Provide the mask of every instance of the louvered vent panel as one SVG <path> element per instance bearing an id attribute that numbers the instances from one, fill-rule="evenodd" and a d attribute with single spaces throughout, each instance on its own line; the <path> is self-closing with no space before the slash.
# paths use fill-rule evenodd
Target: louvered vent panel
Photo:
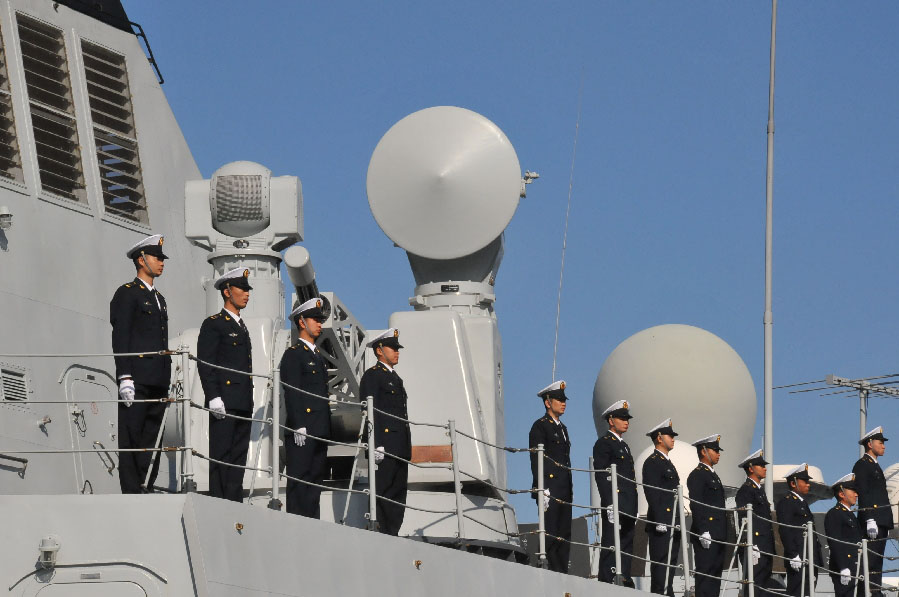
<path id="1" fill-rule="evenodd" d="M 263 194 L 262 177 L 258 175 L 225 175 L 216 177 L 216 186 L 215 190 L 218 215 L 218 220 L 223 222 L 234 221 L 257 221 L 265 219 L 262 208 Z"/>
<path id="2" fill-rule="evenodd" d="M 23 14 L 17 14 L 17 20 L 25 77 L 34 132 L 38 165 L 42 188 L 46 191 L 79 202 L 86 202 L 85 188 L 64 39 L 62 31 Z"/>
<path id="3" fill-rule="evenodd" d="M 24 373 L 6 369 L 0 370 L 0 384 L 2 384 L 2 395 L 3 399 L 21 401 L 27 398 L 26 378 Z"/>
<path id="4" fill-rule="evenodd" d="M 0 35 L 0 176 L 22 182 L 23 174 L 19 149 L 16 134 L 7 64 L 2 37 Z"/>
<path id="5" fill-rule="evenodd" d="M 87 86 L 104 203 L 107 212 L 143 224 L 149 223 L 143 186 L 130 91 L 124 57 L 83 39 L 81 45 L 84 58 Z"/>

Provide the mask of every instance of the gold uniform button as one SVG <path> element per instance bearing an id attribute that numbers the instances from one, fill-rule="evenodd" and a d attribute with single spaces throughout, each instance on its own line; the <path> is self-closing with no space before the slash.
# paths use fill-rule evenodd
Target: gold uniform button
<path id="1" fill-rule="evenodd" d="M 307 408 L 306 411 L 307 413 L 311 413 L 311 408 Z"/>
<path id="2" fill-rule="evenodd" d="M 238 344 L 235 342 L 232 344 L 236 346 Z"/>
<path id="3" fill-rule="evenodd" d="M 226 382 L 226 385 L 230 385 L 231 383 L 230 379 L 229 381 L 228 379 Z"/>
<path id="4" fill-rule="evenodd" d="M 551 474 L 550 473 L 549 478 L 553 479 L 551 478 L 554 478 L 554 476 L 555 475 Z"/>
<path id="5" fill-rule="evenodd" d="M 314 374 L 317 372 L 314 370 L 311 372 Z"/>
<path id="6" fill-rule="evenodd" d="M 384 432 L 387 433 L 389 432 L 389 429 L 385 428 Z"/>
<path id="7" fill-rule="evenodd" d="M 872 506 L 876 509 L 878 506 L 879 505 L 875 504 Z"/>
<path id="8" fill-rule="evenodd" d="M 714 517 L 709 517 L 709 520 L 712 521 L 714 520 Z"/>
<path id="9" fill-rule="evenodd" d="M 670 508 L 666 508 L 666 511 L 669 512 L 672 510 Z"/>
<path id="10" fill-rule="evenodd" d="M 757 535 L 758 537 L 759 533 L 757 530 L 755 533 L 756 537 Z"/>

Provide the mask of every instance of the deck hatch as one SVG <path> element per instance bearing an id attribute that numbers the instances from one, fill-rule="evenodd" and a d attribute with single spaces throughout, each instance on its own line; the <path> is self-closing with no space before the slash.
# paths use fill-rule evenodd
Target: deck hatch
<path id="1" fill-rule="evenodd" d="M 139 156 L 125 57 L 86 40 L 80 40 L 84 60 L 86 81 L 105 212 L 143 224 L 149 224 Z"/>
<path id="2" fill-rule="evenodd" d="M 18 30 L 33 130 L 41 186 L 44 191 L 81 203 L 86 203 L 86 195 L 68 64 L 63 31 L 24 14 L 17 13 Z"/>
<path id="3" fill-rule="evenodd" d="M 23 174 L 15 124 L 6 56 L 3 43 L 2 34 L 0 34 L 0 175 L 19 182 L 23 182 Z"/>

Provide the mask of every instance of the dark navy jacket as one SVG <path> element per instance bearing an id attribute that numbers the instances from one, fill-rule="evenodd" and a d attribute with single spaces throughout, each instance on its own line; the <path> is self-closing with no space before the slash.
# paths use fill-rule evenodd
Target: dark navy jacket
<path id="1" fill-rule="evenodd" d="M 312 350 L 301 341 L 285 350 L 280 363 L 281 379 L 286 385 L 284 389 L 285 408 L 287 412 L 285 425 L 292 429 L 305 427 L 308 434 L 318 437 L 330 438 L 330 406 L 328 401 L 314 397 L 286 386 L 291 386 L 325 398 L 329 397 L 327 365 L 319 350 Z"/>
<path id="2" fill-rule="evenodd" d="M 249 335 L 224 308 L 222 311 L 207 318 L 202 324 L 198 338 L 197 355 L 201 362 L 198 369 L 207 407 L 212 399 L 219 397 L 223 400 L 226 410 L 248 412 L 253 411 L 253 380 L 250 376 L 211 367 L 203 363 L 208 363 L 250 373 L 252 373 L 251 344 Z"/>
<path id="3" fill-rule="evenodd" d="M 112 326 L 112 350 L 116 353 L 161 351 L 168 349 L 168 319 L 166 301 L 158 291 L 151 292 L 138 277 L 132 282 L 124 284 L 117 289 L 110 303 L 110 322 Z M 171 356 L 145 355 L 132 357 L 115 357 L 116 373 L 117 379 L 124 375 L 130 375 L 136 384 L 168 387 L 171 376 Z"/>
<path id="4" fill-rule="evenodd" d="M 529 448 L 534 449 L 539 444 L 543 444 L 545 456 L 543 466 L 543 487 L 550 490 L 551 496 L 570 502 L 573 496 L 571 471 L 565 467 L 570 467 L 570 441 L 567 428 L 560 421 L 558 425 L 548 414 L 534 422 L 529 433 Z M 536 452 L 530 452 L 530 459 L 532 478 L 532 488 L 538 488 L 538 456 Z M 534 494 L 533 498 L 539 497 Z"/>
<path id="5" fill-rule="evenodd" d="M 644 461 L 642 472 L 642 478 L 644 485 L 644 493 L 648 504 L 647 517 L 647 522 L 650 523 L 671 525 L 677 498 L 676 493 L 671 493 L 654 488 L 659 487 L 666 489 L 676 490 L 680 482 L 678 473 L 672 462 L 657 450 L 653 450 L 652 454 Z M 673 524 L 678 524 L 676 517 Z"/>
<path id="6" fill-rule="evenodd" d="M 398 456 L 407 460 L 411 459 L 411 437 L 409 424 L 377 411 L 382 411 L 408 420 L 407 403 L 407 396 L 402 380 L 395 370 L 391 371 L 380 362 L 364 372 L 360 384 L 360 393 L 363 400 L 372 395 L 375 411 L 373 419 L 374 441 L 372 445 L 384 448 L 386 452 Z"/>
<path id="7" fill-rule="evenodd" d="M 708 532 L 713 540 L 722 541 L 726 539 L 727 531 L 727 525 L 726 512 L 718 508 L 725 508 L 725 495 L 723 486 L 716 472 L 701 463 L 689 474 L 687 482 L 692 518 L 691 531 L 698 535 Z"/>
<path id="8" fill-rule="evenodd" d="M 619 510 L 631 516 L 637 516 L 637 493 L 636 489 L 634 461 L 626 442 L 616 437 L 611 431 L 608 431 L 595 442 L 593 450 L 594 469 L 608 469 L 612 464 L 616 464 L 617 473 L 618 495 Z M 611 474 L 596 472 L 595 478 L 603 506 L 612 506 L 612 499 Z"/>
<path id="9" fill-rule="evenodd" d="M 769 553 L 774 553 L 774 534 L 771 519 L 771 507 L 764 490 L 764 486 L 757 487 L 751 479 L 747 478 L 744 483 L 738 490 L 736 496 L 736 507 L 741 508 L 752 503 L 753 513 L 753 544 L 758 546 L 760 550 Z"/>
<path id="10" fill-rule="evenodd" d="M 855 544 L 861 542 L 863 538 L 856 515 L 842 504 L 839 503 L 828 511 L 825 517 L 825 533 L 828 537 L 828 544 L 830 548 L 830 554 L 829 569 L 833 572 L 838 573 L 842 570 L 848 568 L 851 574 L 855 577 L 859 553 L 857 546 L 831 540 L 831 538 Z"/>
<path id="11" fill-rule="evenodd" d="M 894 525 L 884 474 L 879 464 L 870 455 L 866 454 L 857 461 L 852 470 L 855 476 L 855 482 L 858 489 L 858 504 L 859 512 L 858 519 L 862 526 L 865 526 L 868 519 L 874 519 L 880 528 L 892 529 Z"/>

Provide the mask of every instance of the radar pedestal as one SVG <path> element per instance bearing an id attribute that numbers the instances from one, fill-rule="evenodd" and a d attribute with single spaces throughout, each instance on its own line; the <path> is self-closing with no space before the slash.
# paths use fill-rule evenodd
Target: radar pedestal
<path id="1" fill-rule="evenodd" d="M 459 430 L 495 444 L 504 445 L 501 343 L 494 311 L 496 275 L 503 255 L 503 232 L 513 216 L 522 193 L 522 179 L 518 158 L 509 140 L 495 124 L 477 113 L 457 107 L 434 107 L 411 114 L 394 125 L 377 144 L 368 169 L 367 194 L 372 213 L 385 234 L 407 253 L 416 285 L 410 304 L 415 310 L 391 314 L 388 326 L 400 328 L 403 349 L 398 368 L 410 397 L 408 405 L 410 420 L 444 423 L 453 418 Z M 506 486 L 505 454 L 467 439 L 459 446 L 460 468 L 478 479 Z M 417 459 L 417 448 L 447 445 L 446 433 L 439 428 L 412 427 L 413 461 Z M 445 468 L 410 468 L 410 483 L 445 483 L 453 478 Z"/>

